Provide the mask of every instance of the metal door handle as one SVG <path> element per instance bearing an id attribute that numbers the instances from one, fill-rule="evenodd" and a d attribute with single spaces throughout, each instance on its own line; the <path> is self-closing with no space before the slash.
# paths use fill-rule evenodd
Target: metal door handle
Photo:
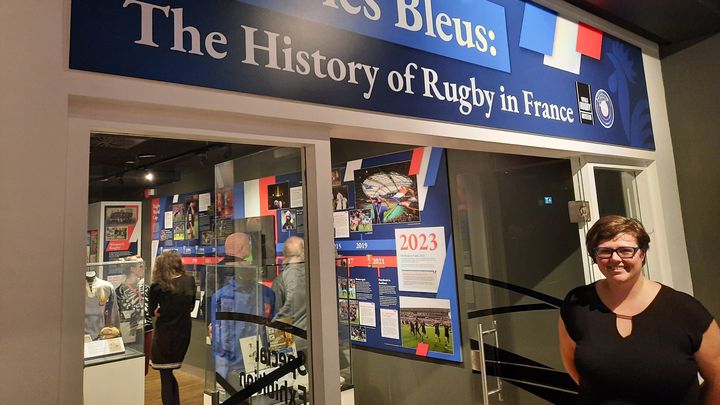
<path id="1" fill-rule="evenodd" d="M 484 335 L 494 334 L 495 348 L 499 348 L 497 326 L 496 321 L 493 321 L 493 329 L 483 330 L 481 322 L 478 325 L 478 336 L 480 360 L 480 370 L 482 378 L 482 384 L 484 403 L 485 405 L 489 405 L 489 396 L 496 394 L 498 395 L 498 400 L 502 402 L 503 401 L 502 394 L 502 381 L 499 376 L 499 372 L 495 375 L 496 381 L 496 388 L 492 390 L 489 390 L 486 366 L 486 359 L 484 349 Z M 499 370 L 499 363 L 496 356 L 496 370 Z"/>

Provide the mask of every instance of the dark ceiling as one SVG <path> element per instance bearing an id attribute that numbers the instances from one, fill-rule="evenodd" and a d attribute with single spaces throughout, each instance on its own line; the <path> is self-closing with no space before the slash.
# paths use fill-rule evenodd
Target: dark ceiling
<path id="1" fill-rule="evenodd" d="M 232 144 L 183 140 L 100 134 L 92 134 L 90 143 L 89 203 L 105 200 L 134 200 L 143 198 L 145 189 L 156 188 L 179 181 L 183 173 L 204 173 L 212 180 L 215 164 L 252 154 L 268 148 L 267 146 Z M 146 180 L 145 176 L 149 170 L 154 176 L 153 182 Z"/>
<path id="2" fill-rule="evenodd" d="M 677 52 L 720 32 L 720 0 L 569 0 L 565 1 L 643 37 L 659 44 L 661 58 Z"/>

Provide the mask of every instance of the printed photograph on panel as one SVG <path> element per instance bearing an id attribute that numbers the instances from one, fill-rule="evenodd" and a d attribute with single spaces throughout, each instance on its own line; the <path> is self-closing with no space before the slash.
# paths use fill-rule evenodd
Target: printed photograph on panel
<path id="1" fill-rule="evenodd" d="M 366 342 L 367 340 L 367 335 L 366 328 L 363 326 L 352 325 L 354 326 L 351 326 L 351 340 L 361 342 Z"/>
<path id="2" fill-rule="evenodd" d="M 372 213 L 370 209 L 364 210 L 361 209 L 357 210 L 349 210 L 350 230 L 352 232 L 372 232 Z"/>
<path id="3" fill-rule="evenodd" d="M 113 226 L 111 227 L 106 227 L 106 240 L 110 241 L 115 240 L 126 240 L 128 237 L 128 230 L 127 226 Z"/>
<path id="4" fill-rule="evenodd" d="M 275 210 L 290 207 L 290 202 L 289 183 L 285 182 L 276 184 L 268 185 L 268 210 Z"/>
<path id="5" fill-rule="evenodd" d="M 345 210 L 349 208 L 348 199 L 348 186 L 342 185 L 344 186 L 339 186 L 333 187 L 333 206 L 335 211 Z"/>
<path id="6" fill-rule="evenodd" d="M 293 230 L 297 228 L 296 214 L 295 210 L 282 210 L 281 216 L 282 226 L 283 231 Z"/>
<path id="7" fill-rule="evenodd" d="M 131 225 L 135 225 L 137 222 L 137 207 L 105 207 L 105 226 Z"/>
<path id="8" fill-rule="evenodd" d="M 342 185 L 343 180 L 342 174 L 343 170 L 342 169 L 336 168 L 337 169 L 332 169 L 332 185 L 333 187 Z"/>
<path id="9" fill-rule="evenodd" d="M 348 282 L 347 278 L 343 277 L 337 277 L 338 281 L 338 297 L 342 299 L 344 299 L 348 298 L 348 291 L 347 282 Z"/>
<path id="10" fill-rule="evenodd" d="M 349 301 L 348 312 L 348 318 L 349 322 L 355 324 L 359 324 L 359 318 L 358 301 Z"/>
<path id="11" fill-rule="evenodd" d="M 201 231 L 201 244 L 204 245 L 211 245 L 213 244 L 214 234 L 212 230 L 208 230 L 204 231 Z"/>
<path id="12" fill-rule="evenodd" d="M 198 239 L 198 197 L 199 196 L 195 195 L 186 202 L 185 213 L 186 224 L 185 228 L 187 240 L 193 240 Z"/>
<path id="13" fill-rule="evenodd" d="M 343 323 L 347 324 L 349 320 L 349 310 L 348 301 L 346 300 L 342 300 L 340 301 L 339 302 L 339 321 Z"/>
<path id="14" fill-rule="evenodd" d="M 218 217 L 225 219 L 229 219 L 233 217 L 233 191 L 232 187 L 226 187 L 224 188 L 217 189 L 216 193 L 216 197 L 215 206 Z"/>
<path id="15" fill-rule="evenodd" d="M 408 175 L 410 162 L 406 162 L 356 170 L 354 175 L 355 181 L 355 209 L 371 210 L 372 224 L 419 222 L 420 218 L 419 207 L 417 196 L 417 179 L 415 175 Z"/>
<path id="16" fill-rule="evenodd" d="M 352 299 L 356 299 L 357 298 L 356 291 L 356 281 L 354 278 L 350 278 L 349 280 L 348 278 L 348 298 Z"/>
<path id="17" fill-rule="evenodd" d="M 445 299 L 437 299 L 408 297 L 400 296 L 400 317 L 402 346 L 415 349 L 420 343 L 429 345 L 429 351 L 445 353 L 453 353 L 452 336 L 450 312 L 450 301 Z"/>

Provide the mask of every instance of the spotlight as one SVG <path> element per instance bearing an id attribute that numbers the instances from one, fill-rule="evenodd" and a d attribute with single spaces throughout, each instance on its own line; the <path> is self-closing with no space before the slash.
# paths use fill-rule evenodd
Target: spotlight
<path id="1" fill-rule="evenodd" d="M 154 174 L 152 172 L 148 171 L 146 171 L 144 177 L 147 181 L 152 182 L 154 179 Z"/>

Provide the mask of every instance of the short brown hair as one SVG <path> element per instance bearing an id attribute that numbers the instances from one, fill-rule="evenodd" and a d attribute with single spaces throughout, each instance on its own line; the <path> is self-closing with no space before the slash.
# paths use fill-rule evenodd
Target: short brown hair
<path id="1" fill-rule="evenodd" d="M 649 248 L 650 238 L 642 223 L 636 219 L 624 217 L 619 215 L 608 215 L 601 218 L 591 227 L 586 236 L 586 246 L 589 254 L 593 257 L 593 249 L 598 246 L 601 242 L 613 239 L 616 236 L 623 233 L 633 236 L 637 240 L 638 246 L 642 250 L 646 252 Z"/>

